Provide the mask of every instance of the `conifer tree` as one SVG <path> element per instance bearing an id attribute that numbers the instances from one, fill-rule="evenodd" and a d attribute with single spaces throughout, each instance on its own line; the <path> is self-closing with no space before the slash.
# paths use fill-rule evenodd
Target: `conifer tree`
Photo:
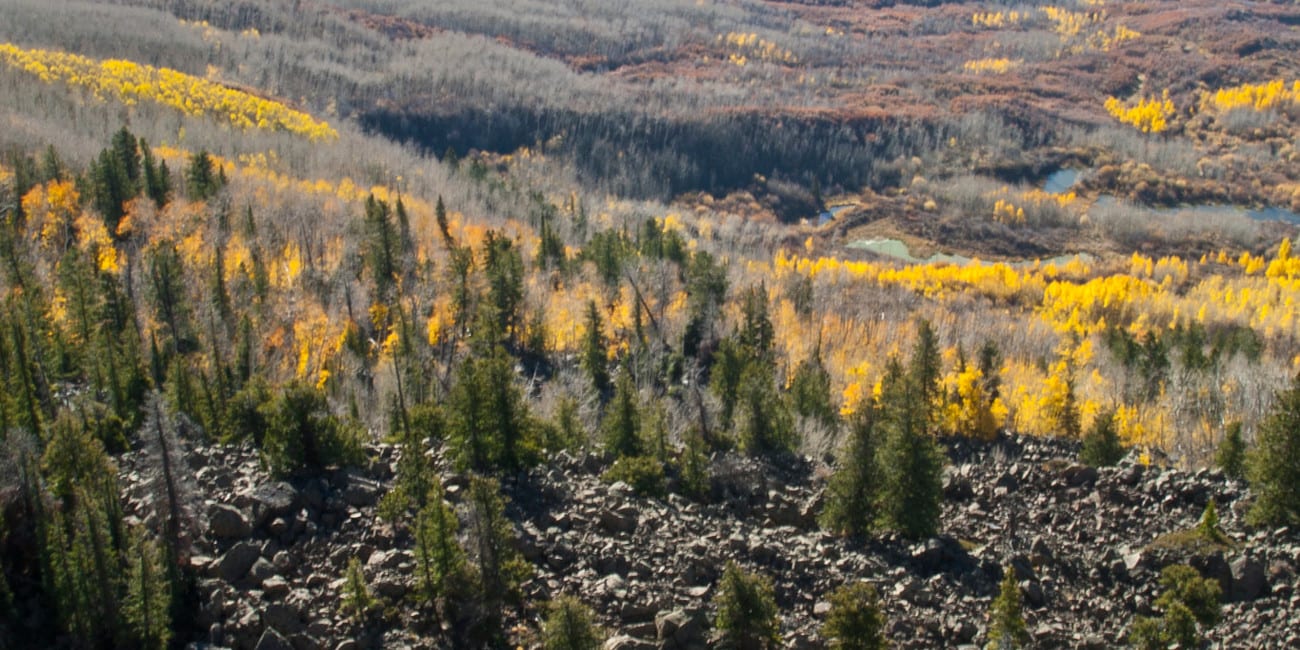
<path id="1" fill-rule="evenodd" d="M 913 360 L 911 376 L 905 376 L 901 365 L 895 360 L 891 360 L 882 382 L 881 408 L 879 424 L 882 428 L 882 440 L 879 456 L 882 484 L 880 500 L 881 516 L 886 528 L 897 530 L 906 537 L 919 538 L 931 536 L 937 529 L 941 508 L 942 457 L 933 439 L 927 432 L 929 402 L 924 401 L 925 391 L 920 388 L 919 378 L 926 375 L 917 372 L 918 362 Z"/>
<path id="2" fill-rule="evenodd" d="M 1249 454 L 1248 475 L 1256 500 L 1248 514 L 1248 520 L 1255 525 L 1268 526 L 1280 526 L 1300 523 L 1300 375 L 1296 375 L 1289 388 L 1278 393 L 1269 414 L 1259 426 L 1256 437 L 1256 448 Z"/>
<path id="3" fill-rule="evenodd" d="M 878 459 L 880 443 L 877 427 L 878 410 L 870 397 L 865 397 L 860 400 L 848 422 L 848 440 L 838 459 L 836 470 L 829 483 L 825 508 L 821 514 L 821 524 L 834 533 L 852 536 L 866 536 L 874 530 L 878 515 L 878 500 L 881 489 L 881 472 Z"/>
<path id="4" fill-rule="evenodd" d="M 870 583 L 858 582 L 839 588 L 830 595 L 831 609 L 822 628 L 822 635 L 830 641 L 830 647 L 842 650 L 883 650 L 889 646 L 884 636 L 885 628 L 885 619 L 879 603 L 877 591 Z"/>
<path id="5" fill-rule="evenodd" d="M 478 573 L 478 591 L 484 617 L 480 630 L 481 642 L 499 642 L 502 632 L 501 627 L 504 605 L 518 601 L 521 595 L 519 589 L 522 583 L 531 573 L 531 568 L 516 549 L 514 536 L 510 522 L 505 516 L 505 503 L 500 493 L 499 483 L 495 479 L 475 476 L 470 480 L 469 497 L 470 516 L 468 532 Z"/>
<path id="6" fill-rule="evenodd" d="M 774 456 L 793 452 L 796 446 L 794 426 L 786 402 L 777 395 L 771 366 L 758 362 L 746 364 L 739 383 L 736 416 L 736 429 L 741 449 L 752 455 L 765 455 Z"/>
<path id="7" fill-rule="evenodd" d="M 606 450 L 617 458 L 641 456 L 644 450 L 640 437 L 641 423 L 638 395 L 629 370 L 625 366 L 617 379 L 615 394 L 607 408 L 605 416 L 602 421 Z"/>
<path id="8" fill-rule="evenodd" d="M 211 198 L 221 189 L 224 172 L 218 169 L 210 154 L 204 149 L 191 156 L 190 161 L 185 171 L 186 191 L 191 200 L 200 201 Z"/>
<path id="9" fill-rule="evenodd" d="M 720 634 L 718 647 L 738 650 L 761 649 L 778 647 L 780 643 L 780 622 L 779 613 L 774 599 L 771 581 L 764 576 L 745 572 L 733 561 L 729 561 L 720 580 L 714 602 L 717 612 L 714 626 Z"/>
<path id="10" fill-rule="evenodd" d="M 546 650 L 598 650 L 602 645 L 604 635 L 595 622 L 591 610 L 576 598 L 569 596 L 562 596 L 549 603 L 548 614 L 542 629 L 542 647 Z"/>
<path id="11" fill-rule="evenodd" d="M 1111 466 L 1123 459 L 1124 451 L 1119 439 L 1115 417 L 1115 411 L 1112 409 L 1103 411 L 1097 415 L 1089 431 L 1083 438 L 1083 443 L 1079 458 L 1084 464 L 1095 467 Z"/>
<path id="12" fill-rule="evenodd" d="M 417 516 L 415 534 L 419 592 L 425 605 L 436 610 L 441 606 L 446 609 L 455 609 L 455 596 L 462 594 L 467 578 L 464 550 L 458 545 L 456 538 L 458 523 L 455 513 L 444 500 L 444 494 L 441 484 L 435 479 L 426 499 L 426 503 Z"/>
<path id="13" fill-rule="evenodd" d="M 147 538 L 136 530 L 132 535 L 128 553 L 127 587 L 123 613 L 134 638 L 135 647 L 162 650 L 167 648 L 172 634 L 171 608 L 172 604 L 172 587 L 170 583 L 164 553 L 154 541 Z"/>
<path id="14" fill-rule="evenodd" d="M 1030 639 L 1022 613 L 1022 606 L 1020 590 L 1016 581 L 1014 569 L 1009 565 L 1003 568 L 1004 575 L 1000 585 L 999 594 L 992 603 L 990 613 L 990 624 L 986 650 L 1013 650 L 1025 646 Z"/>
<path id="15" fill-rule="evenodd" d="M 593 300 L 588 302 L 586 320 L 585 324 L 586 328 L 581 362 L 583 368 L 588 374 L 597 393 L 603 396 L 607 394 L 610 388 L 610 380 L 604 332 L 601 317 L 596 304 Z"/>
<path id="16" fill-rule="evenodd" d="M 1239 480 L 1245 478 L 1246 472 L 1246 446 L 1242 436 L 1242 424 L 1239 420 L 1228 424 L 1225 430 L 1224 436 L 1217 449 L 1215 460 L 1216 464 L 1224 473 L 1227 477 Z"/>

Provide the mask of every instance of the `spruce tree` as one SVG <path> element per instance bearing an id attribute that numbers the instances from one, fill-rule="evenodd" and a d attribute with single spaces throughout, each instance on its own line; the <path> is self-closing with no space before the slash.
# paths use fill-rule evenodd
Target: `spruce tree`
<path id="1" fill-rule="evenodd" d="M 161 650 L 167 648 L 172 634 L 172 586 L 168 578 L 168 571 L 164 553 L 157 543 L 135 530 L 128 551 L 127 590 L 123 605 L 123 613 L 134 640 L 134 647 Z"/>
<path id="2" fill-rule="evenodd" d="M 828 530 L 837 534 L 852 536 L 867 536 L 874 530 L 878 516 L 878 500 L 881 489 L 881 472 L 878 461 L 880 442 L 877 426 L 878 411 L 870 396 L 860 400 L 848 422 L 848 440 L 837 460 L 837 468 L 828 485 L 825 508 L 821 514 L 821 524 Z"/>
<path id="3" fill-rule="evenodd" d="M 942 490 L 941 485 L 943 458 L 931 435 L 927 432 L 929 404 L 924 398 L 926 394 L 917 378 L 925 375 L 905 376 L 897 360 L 891 360 L 882 383 L 881 408 L 879 424 L 882 428 L 882 441 L 879 458 L 882 481 L 880 504 L 881 517 L 885 527 L 899 532 L 908 538 L 921 538 L 931 536 L 936 532 L 941 511 Z M 917 368 L 917 362 L 913 361 L 913 371 Z"/>
<path id="4" fill-rule="evenodd" d="M 455 597 L 462 594 L 467 579 L 465 555 L 456 538 L 458 523 L 455 513 L 445 501 L 442 486 L 436 480 L 428 494 L 426 504 L 416 518 L 415 535 L 419 593 L 424 605 L 435 610 L 441 606 L 447 609 L 455 609 Z"/>
<path id="5" fill-rule="evenodd" d="M 1119 439 L 1114 409 L 1107 409 L 1098 414 L 1088 432 L 1083 438 L 1080 459 L 1084 464 L 1095 467 L 1111 466 L 1119 462 L 1123 458 L 1124 450 Z"/>
<path id="6" fill-rule="evenodd" d="M 1245 478 L 1246 472 L 1246 445 L 1242 436 L 1242 424 L 1239 420 L 1228 424 L 1225 430 L 1224 435 L 1216 451 L 1215 463 L 1227 477 L 1239 480 Z"/>
<path id="7" fill-rule="evenodd" d="M 1029 642 L 1030 638 L 1022 612 L 1021 594 L 1017 583 L 1014 569 L 1009 565 L 1004 568 L 999 594 L 992 603 L 989 616 L 990 622 L 986 650 L 1012 650 L 1023 647 Z"/>
<path id="8" fill-rule="evenodd" d="M 729 561 L 720 580 L 714 602 L 716 609 L 715 627 L 720 636 L 718 647 L 739 650 L 774 648 L 780 645 L 780 622 L 779 611 L 775 602 L 771 581 L 764 576 L 745 572 L 733 561 Z"/>
<path id="9" fill-rule="evenodd" d="M 519 602 L 520 586 L 533 570 L 518 552 L 511 524 L 505 515 L 505 503 L 500 493 L 499 483 L 495 479 L 475 476 L 470 480 L 469 497 L 470 516 L 468 533 L 478 571 L 477 591 L 484 617 L 480 627 L 479 641 L 492 644 L 499 643 L 503 632 L 501 626 L 505 605 Z"/>
<path id="10" fill-rule="evenodd" d="M 870 583 L 858 582 L 839 588 L 830 595 L 831 609 L 822 628 L 822 635 L 829 640 L 829 647 L 841 650 L 883 650 L 889 646 L 885 636 L 885 618 L 881 609 L 876 589 Z"/>
<path id="11" fill-rule="evenodd" d="M 1300 375 L 1296 375 L 1289 388 L 1278 393 L 1271 410 L 1258 429 L 1255 448 L 1249 455 L 1247 475 L 1257 500 L 1248 514 L 1248 521 L 1259 526 L 1282 526 L 1300 523 Z"/>
<path id="12" fill-rule="evenodd" d="M 601 317 L 596 302 L 593 300 L 588 302 L 582 356 L 581 360 L 582 366 L 590 378 L 593 386 L 599 395 L 605 396 L 610 388 L 610 380 L 605 339 Z"/>
<path id="13" fill-rule="evenodd" d="M 570 596 L 561 596 L 548 604 L 548 613 L 542 628 L 542 647 L 546 650 L 597 650 L 602 647 L 604 635 L 595 622 L 592 611 L 578 599 Z"/>
<path id="14" fill-rule="evenodd" d="M 641 422 L 638 394 L 629 370 L 625 367 L 618 376 L 614 397 L 607 407 L 602 423 L 606 450 L 617 458 L 640 456 L 645 450 L 640 438 Z"/>

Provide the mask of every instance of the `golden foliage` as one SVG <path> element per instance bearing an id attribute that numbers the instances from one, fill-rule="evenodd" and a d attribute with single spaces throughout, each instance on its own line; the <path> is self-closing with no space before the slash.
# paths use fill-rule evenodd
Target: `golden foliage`
<path id="1" fill-rule="evenodd" d="M 792 65 L 798 63 L 797 57 L 789 50 L 781 47 L 775 43 L 759 37 L 754 33 L 744 33 L 730 32 L 726 34 L 718 36 L 718 41 L 730 48 L 729 61 L 734 64 L 743 67 L 751 58 L 765 62 Z"/>
<path id="2" fill-rule="evenodd" d="M 963 71 L 979 74 L 991 73 L 994 74 L 1003 74 L 1017 67 L 1023 63 L 1023 60 L 1013 60 L 1005 58 L 983 58 L 985 59 L 972 60 L 966 61 L 963 65 Z"/>
<path id="3" fill-rule="evenodd" d="M 337 139 L 337 132 L 327 124 L 277 102 L 269 100 L 210 81 L 165 68 L 156 68 L 124 60 L 112 59 L 101 61 L 69 53 L 36 49 L 26 50 L 5 42 L 0 45 L 0 61 L 13 68 L 33 74 L 49 84 L 57 82 L 88 89 L 101 101 L 113 99 L 130 106 L 141 100 L 154 102 L 196 116 L 207 115 L 242 129 L 283 130 L 314 140 Z"/>
<path id="4" fill-rule="evenodd" d="M 1226 111 L 1239 108 L 1245 108 L 1263 112 L 1287 105 L 1300 103 L 1300 79 L 1289 84 L 1280 79 L 1256 84 L 1246 84 L 1217 90 L 1213 92 L 1204 91 L 1200 94 L 1199 105 L 1202 110 Z"/>
<path id="5" fill-rule="evenodd" d="M 1144 133 L 1159 133 L 1165 131 L 1168 126 L 1167 120 L 1176 114 L 1176 109 L 1166 89 L 1160 99 L 1150 98 L 1140 98 L 1136 104 L 1131 106 L 1114 97 L 1109 97 L 1105 103 L 1106 111 L 1121 122 L 1133 126 Z"/>

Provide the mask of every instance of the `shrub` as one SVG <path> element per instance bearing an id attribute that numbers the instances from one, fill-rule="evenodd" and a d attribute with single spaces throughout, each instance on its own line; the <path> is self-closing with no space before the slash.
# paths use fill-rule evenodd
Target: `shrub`
<path id="1" fill-rule="evenodd" d="M 728 563 L 724 571 L 714 603 L 717 610 L 715 625 L 721 636 L 719 647 L 740 649 L 771 648 L 779 646 L 780 642 L 778 610 L 774 599 L 772 583 L 765 576 L 744 572 L 734 561 Z"/>
<path id="2" fill-rule="evenodd" d="M 860 582 L 842 587 L 830 595 L 831 610 L 822 628 L 822 635 L 830 640 L 830 647 L 846 650 L 882 650 L 888 646 L 884 633 L 885 619 L 880 607 L 876 589 L 868 583 Z"/>
<path id="3" fill-rule="evenodd" d="M 363 454 L 359 437 L 329 411 L 327 401 L 323 393 L 306 384 L 294 382 L 264 405 L 262 415 L 268 425 L 263 437 L 263 457 L 273 473 L 283 475 L 316 471 L 330 465 L 358 462 Z"/>
<path id="4" fill-rule="evenodd" d="M 1130 644 L 1144 650 L 1164 649 L 1174 644 L 1187 648 L 1200 647 L 1201 636 L 1198 626 L 1209 627 L 1217 623 L 1220 617 L 1219 604 L 1221 589 L 1217 580 L 1201 577 L 1197 570 L 1187 565 L 1174 565 L 1164 568 L 1159 582 L 1165 590 L 1154 604 L 1164 612 L 1161 618 L 1137 617 L 1130 632 Z"/>
<path id="5" fill-rule="evenodd" d="M 604 635 L 595 623 L 591 610 L 576 598 L 569 596 L 561 596 L 549 604 L 547 617 L 542 626 L 542 646 L 547 650 L 596 650 L 601 647 Z"/>
<path id="6" fill-rule="evenodd" d="M 602 476 L 603 480 L 610 483 L 622 481 L 628 484 L 639 494 L 647 496 L 662 496 L 665 491 L 665 474 L 662 463 L 653 457 L 648 456 L 620 457 Z"/>

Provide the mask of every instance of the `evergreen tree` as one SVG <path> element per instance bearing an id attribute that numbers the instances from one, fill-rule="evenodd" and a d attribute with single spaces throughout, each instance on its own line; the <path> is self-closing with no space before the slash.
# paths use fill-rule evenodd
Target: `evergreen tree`
<path id="1" fill-rule="evenodd" d="M 375 606 L 375 602 L 369 591 L 368 585 L 360 561 L 356 556 L 349 559 L 342 587 L 341 604 L 343 611 L 349 614 L 354 621 L 363 621 Z"/>
<path id="2" fill-rule="evenodd" d="M 362 451 L 358 440 L 337 417 L 331 413 L 325 395 L 311 386 L 300 382 L 293 382 L 278 392 L 262 409 L 261 414 L 268 425 L 263 435 L 263 458 L 274 474 L 283 475 L 316 472 L 330 465 L 355 462 L 361 458 Z"/>
<path id="3" fill-rule="evenodd" d="M 1202 638 L 1198 625 L 1207 628 L 1216 624 L 1220 616 L 1220 603 L 1221 587 L 1216 579 L 1201 577 L 1197 570 L 1187 565 L 1170 565 L 1162 570 L 1160 584 L 1165 590 L 1155 602 L 1156 607 L 1162 610 L 1163 616 L 1158 619 L 1139 616 L 1134 621 L 1129 638 L 1132 645 L 1143 650 L 1162 650 L 1176 644 L 1179 648 L 1195 648 L 1201 646 Z"/>
<path id="4" fill-rule="evenodd" d="M 858 582 L 840 588 L 830 595 L 831 609 L 822 628 L 822 635 L 828 639 L 830 647 L 842 650 L 883 650 L 889 646 L 885 636 L 885 618 L 880 606 L 876 589 L 870 583 Z"/>
<path id="5" fill-rule="evenodd" d="M 765 455 L 774 456 L 793 452 L 797 443 L 792 419 L 786 403 L 777 394 L 771 366 L 758 362 L 747 364 L 740 380 L 736 413 L 736 428 L 741 449 L 752 455 Z"/>
<path id="6" fill-rule="evenodd" d="M 917 337 L 907 369 L 908 381 L 915 391 L 914 397 L 921 410 L 923 425 L 928 434 L 938 422 L 940 413 L 942 393 L 942 368 L 937 336 L 928 320 L 920 319 L 917 323 Z"/>
<path id="7" fill-rule="evenodd" d="M 1228 424 L 1225 430 L 1224 436 L 1217 449 L 1215 460 L 1216 464 L 1224 473 L 1229 478 L 1240 480 L 1246 477 L 1246 445 L 1242 436 L 1242 424 L 1239 420 Z"/>
<path id="8" fill-rule="evenodd" d="M 376 199 L 373 194 L 366 198 L 364 220 L 365 238 L 363 247 L 366 266 L 370 271 L 378 302 L 385 303 L 391 301 L 394 287 L 399 274 L 399 237 L 392 221 L 392 213 L 387 202 Z"/>
<path id="9" fill-rule="evenodd" d="M 1120 442 L 1115 419 L 1115 411 L 1112 409 L 1103 411 L 1097 415 L 1087 434 L 1083 438 L 1083 442 L 1080 454 L 1080 459 L 1084 464 L 1095 467 L 1109 466 L 1117 463 L 1123 458 L 1124 450 Z"/>
<path id="10" fill-rule="evenodd" d="M 110 235 L 116 236 L 119 224 L 125 215 L 125 204 L 134 194 L 130 179 L 119 157 L 110 149 L 104 149 L 89 170 L 91 203 L 101 216 Z"/>
<path id="11" fill-rule="evenodd" d="M 458 524 L 455 513 L 445 501 L 442 486 L 436 480 L 427 497 L 427 503 L 419 513 L 416 521 L 415 534 L 419 592 L 425 605 L 436 610 L 441 604 L 444 609 L 455 609 L 455 598 L 462 595 L 468 579 L 467 568 L 464 552 L 457 542 L 456 535 Z"/>
<path id="12" fill-rule="evenodd" d="M 148 274 L 147 294 L 157 320 L 166 326 L 169 337 L 169 351 L 175 355 L 189 351 L 194 342 L 191 328 L 189 303 L 183 263 L 175 244 L 169 240 L 162 240 L 157 242 L 146 251 L 145 257 Z"/>
<path id="13" fill-rule="evenodd" d="M 112 136 L 110 147 L 112 154 L 123 173 L 127 182 L 127 196 L 136 196 L 142 188 L 140 176 L 141 172 L 141 156 L 137 140 L 133 134 L 124 126 Z"/>
<path id="14" fill-rule="evenodd" d="M 65 167 L 53 145 L 48 145 L 41 160 L 40 181 L 46 183 L 63 180 L 67 172 Z"/>
<path id="15" fill-rule="evenodd" d="M 927 432 L 929 402 L 924 401 L 925 391 L 920 388 L 918 378 L 924 376 L 916 372 L 917 362 L 913 361 L 911 376 L 906 376 L 896 359 L 890 361 L 882 382 L 879 421 L 882 431 L 879 461 L 882 483 L 880 512 L 885 527 L 896 530 L 910 538 L 930 537 L 937 530 L 942 498 L 941 482 L 943 458 L 933 439 Z"/>
<path id="16" fill-rule="evenodd" d="M 750 360 L 770 363 L 773 343 L 775 336 L 774 328 L 768 315 L 768 299 L 765 287 L 761 285 L 746 289 L 741 296 L 742 322 L 736 337 L 745 357 Z"/>
<path id="17" fill-rule="evenodd" d="M 596 624 L 591 610 L 576 598 L 569 596 L 562 596 L 549 603 L 547 617 L 542 627 L 542 647 L 546 650 L 597 650 L 602 647 L 604 635 Z"/>
<path id="18" fill-rule="evenodd" d="M 827 487 L 827 500 L 820 519 L 823 526 L 834 533 L 853 536 L 866 536 L 874 529 L 878 515 L 877 501 L 881 490 L 881 472 L 878 463 L 880 441 L 877 426 L 878 412 L 870 397 L 865 397 L 860 400 L 848 422 L 848 441 L 838 459 L 836 470 Z"/>
<path id="19" fill-rule="evenodd" d="M 638 394 L 629 370 L 625 366 L 619 375 L 614 396 L 607 408 L 606 413 L 602 421 L 606 450 L 617 458 L 641 456 L 644 451 L 644 446 L 640 438 L 641 423 Z"/>
<path id="20" fill-rule="evenodd" d="M 483 616 L 479 634 L 482 642 L 499 643 L 502 633 L 501 625 L 504 605 L 517 602 L 521 596 L 519 589 L 524 580 L 531 574 L 531 568 L 517 551 L 511 523 L 505 516 L 505 503 L 500 493 L 499 483 L 494 479 L 476 476 L 470 480 L 469 497 L 470 516 L 468 531 L 479 580 L 477 592 L 481 601 Z"/>
<path id="21" fill-rule="evenodd" d="M 1009 565 L 1003 568 L 1004 575 L 1000 585 L 999 594 L 992 603 L 989 616 L 990 622 L 986 650 L 1013 650 L 1028 645 L 1030 638 L 1023 615 L 1020 590 L 1017 584 L 1014 569 Z"/>
<path id="22" fill-rule="evenodd" d="M 204 149 L 191 156 L 189 163 L 185 171 L 186 191 L 191 200 L 200 201 L 206 200 L 214 196 L 221 189 L 224 172 L 220 172 L 210 154 Z"/>
<path id="23" fill-rule="evenodd" d="M 522 305 L 524 266 L 518 250 L 510 239 L 494 231 L 488 231 L 484 246 L 484 272 L 488 283 L 487 302 L 498 332 L 503 336 L 513 338 L 518 336 L 521 323 L 521 314 L 520 309 Z"/>
<path id="24" fill-rule="evenodd" d="M 734 561 L 729 561 L 720 580 L 714 602 L 717 611 L 714 628 L 720 633 L 718 647 L 742 650 L 780 647 L 780 623 L 779 612 L 774 599 L 771 581 L 763 576 L 743 571 Z"/>
<path id="25" fill-rule="evenodd" d="M 1255 448 L 1249 455 L 1247 473 L 1257 500 L 1247 515 L 1252 524 L 1263 526 L 1282 526 L 1300 523 L 1300 375 L 1296 375 L 1289 388 L 1278 393 L 1271 410 L 1258 429 Z"/>
<path id="26" fill-rule="evenodd" d="M 529 463 L 536 447 L 536 427 L 529 413 L 520 388 L 516 385 L 512 359 L 501 346 L 493 346 L 483 357 L 466 359 L 461 365 L 449 396 L 448 428 L 454 454 L 460 467 L 480 472 L 493 472 L 501 469 L 514 471 Z"/>
<path id="27" fill-rule="evenodd" d="M 793 411 L 802 417 L 815 419 L 828 426 L 833 425 L 837 420 L 835 409 L 830 400 L 830 375 L 822 363 L 819 344 L 810 357 L 800 362 L 795 371 L 790 384 L 789 392 Z"/>
<path id="28" fill-rule="evenodd" d="M 610 380 L 604 332 L 601 318 L 595 300 L 588 302 L 583 349 L 581 361 L 583 369 L 587 372 L 597 393 L 603 396 L 607 394 L 610 388 Z"/>
<path id="29" fill-rule="evenodd" d="M 170 174 L 164 160 L 160 164 L 156 163 L 151 149 L 146 142 L 142 139 L 139 144 L 142 155 L 143 187 L 145 193 L 154 203 L 156 207 L 161 208 L 167 204 L 170 199 Z"/>
<path id="30" fill-rule="evenodd" d="M 172 586 L 169 581 L 164 553 L 156 543 L 136 531 L 131 537 L 131 544 L 128 549 L 129 563 L 127 574 L 127 588 L 123 609 L 126 622 L 132 633 L 135 647 L 161 650 L 167 648 L 172 634 L 172 621 L 170 613 L 172 602 Z"/>

